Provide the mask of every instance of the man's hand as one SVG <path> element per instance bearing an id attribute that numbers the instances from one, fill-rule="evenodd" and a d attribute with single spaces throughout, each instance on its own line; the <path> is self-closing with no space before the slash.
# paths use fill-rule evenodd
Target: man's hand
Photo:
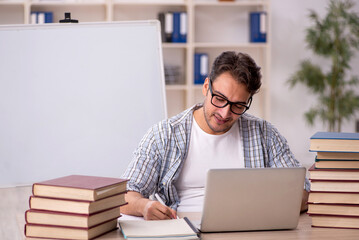
<path id="1" fill-rule="evenodd" d="M 125 199 L 128 203 L 128 204 L 120 208 L 122 214 L 123 213 L 129 215 L 139 216 L 143 216 L 145 220 L 154 220 L 171 219 L 177 217 L 176 211 L 168 207 L 163 205 L 157 201 L 152 201 L 148 199 L 143 197 L 139 192 L 130 191 L 126 193 Z"/>
<path id="2" fill-rule="evenodd" d="M 143 213 L 143 216 L 145 220 L 159 220 L 176 218 L 176 211 L 168 207 L 161 204 L 160 202 L 156 201 L 148 201 L 146 205 L 145 206 Z"/>

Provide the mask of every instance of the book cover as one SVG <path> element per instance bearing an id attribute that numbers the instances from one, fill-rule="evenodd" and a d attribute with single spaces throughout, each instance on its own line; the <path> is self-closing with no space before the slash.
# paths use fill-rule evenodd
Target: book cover
<path id="1" fill-rule="evenodd" d="M 125 200 L 125 193 L 115 195 L 95 201 L 79 200 L 74 200 L 54 198 L 40 197 L 34 196 L 30 196 L 29 201 L 29 205 L 30 209 L 45 210 L 50 211 L 63 212 L 85 214 L 91 214 L 115 207 L 118 207 L 127 204 Z"/>
<path id="2" fill-rule="evenodd" d="M 118 178 L 100 177 L 95 176 L 75 175 L 67 176 L 49 180 L 36 183 L 33 184 L 33 195 L 38 196 L 60 198 L 83 200 L 88 200 L 92 201 L 96 200 L 120 193 L 126 191 L 127 180 Z"/>
<path id="3" fill-rule="evenodd" d="M 359 204 L 359 192 L 335 192 L 315 191 L 310 191 L 309 195 L 308 202 L 317 203 L 324 203 L 343 204 Z"/>
<path id="4" fill-rule="evenodd" d="M 359 169 L 345 169 L 329 168 L 331 169 L 317 168 L 315 166 L 315 162 L 308 170 L 310 177 L 311 180 L 339 180 L 354 181 L 358 181 L 359 179 Z"/>
<path id="5" fill-rule="evenodd" d="M 90 228 L 69 227 L 59 226 L 44 225 L 36 224 L 25 224 L 25 236 L 28 237 L 49 238 L 54 239 L 92 239 L 99 236 L 109 232 L 117 228 L 117 218 L 101 224 Z"/>
<path id="6" fill-rule="evenodd" d="M 116 218 L 120 217 L 120 207 L 117 207 L 102 211 L 94 214 L 86 214 L 68 213 L 42 210 L 30 209 L 25 212 L 25 219 L 26 223 L 34 224 L 38 224 L 59 226 L 63 226 L 78 227 L 89 228 Z"/>
<path id="7" fill-rule="evenodd" d="M 316 132 L 310 139 L 310 151 L 316 151 L 321 152 L 319 151 L 336 152 L 359 152 L 359 133 L 351 133 L 331 132 Z"/>
<path id="8" fill-rule="evenodd" d="M 266 21 L 267 13 L 263 11 L 259 12 L 251 12 L 250 15 L 250 27 L 249 25 L 250 33 L 250 42 L 257 43 L 259 43 L 266 42 L 267 32 L 267 25 Z"/>

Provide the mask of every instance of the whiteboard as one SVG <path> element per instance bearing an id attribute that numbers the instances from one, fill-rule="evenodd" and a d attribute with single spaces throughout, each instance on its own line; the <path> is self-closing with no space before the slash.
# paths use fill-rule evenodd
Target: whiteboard
<path id="1" fill-rule="evenodd" d="M 153 21 L 65 24 L 27 25 L 0 26 L 0 186 L 8 186 L 21 185 L 72 174 L 80 174 L 115 177 L 120 177 L 126 168 L 137 145 L 149 127 L 167 116 L 166 109 L 164 77 L 159 21 Z"/>

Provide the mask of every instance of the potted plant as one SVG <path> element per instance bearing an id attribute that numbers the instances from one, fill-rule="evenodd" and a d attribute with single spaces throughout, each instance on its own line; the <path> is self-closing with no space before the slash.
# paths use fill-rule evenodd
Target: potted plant
<path id="1" fill-rule="evenodd" d="M 327 125 L 329 131 L 341 131 L 341 125 L 343 121 L 351 118 L 359 108 L 359 97 L 354 90 L 359 81 L 358 76 L 349 76 L 350 66 L 350 60 L 359 48 L 359 15 L 351 10 L 355 3 L 348 1 L 342 1 L 330 0 L 326 16 L 321 19 L 315 11 L 311 10 L 309 16 L 312 21 L 312 25 L 306 31 L 306 41 L 310 49 L 316 54 L 329 60 L 331 64 L 329 72 L 324 72 L 319 65 L 314 64 L 309 60 L 305 60 L 300 63 L 300 69 L 292 75 L 288 81 L 291 87 L 297 84 L 302 84 L 318 97 L 318 101 L 317 105 L 312 107 L 305 113 L 305 117 L 308 123 L 312 126 L 317 118 L 321 119 L 325 125 Z"/>

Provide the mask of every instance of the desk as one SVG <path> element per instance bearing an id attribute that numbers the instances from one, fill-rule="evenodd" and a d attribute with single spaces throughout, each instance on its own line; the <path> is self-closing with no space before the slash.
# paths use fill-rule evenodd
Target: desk
<path id="1" fill-rule="evenodd" d="M 323 239 L 328 240 L 349 240 L 359 239 L 359 230 L 347 229 L 317 228 L 311 228 L 311 218 L 306 214 L 301 214 L 297 229 L 293 230 L 269 231 L 242 232 L 202 234 L 200 239 L 207 240 L 222 240 L 224 239 L 235 240 L 239 239 L 244 240 L 290 240 L 294 239 L 311 240 Z M 5 240 L 21 240 L 25 239 L 23 231 L 25 221 L 24 218 L 24 213 L 28 208 L 28 199 L 31 194 L 31 186 L 22 187 L 4 188 L 0 189 L 0 194 L 1 198 L 0 203 L 0 239 Z M 98 239 L 114 240 L 123 239 L 123 237 L 119 230 L 117 230 L 102 236 Z M 181 213 L 181 217 L 186 216 L 192 219 L 197 219 L 200 217 L 198 213 Z"/>

